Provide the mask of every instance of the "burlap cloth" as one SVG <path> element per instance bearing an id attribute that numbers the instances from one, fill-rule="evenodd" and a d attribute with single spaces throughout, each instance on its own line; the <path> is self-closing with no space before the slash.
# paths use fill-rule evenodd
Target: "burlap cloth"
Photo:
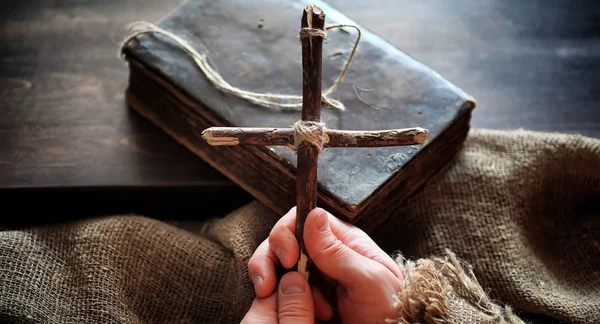
<path id="1" fill-rule="evenodd" d="M 432 321 L 437 318 L 462 323 L 482 321 L 500 315 L 489 322 L 517 321 L 504 306 L 510 306 L 514 314 L 522 319 L 534 314 L 571 323 L 600 323 L 600 140 L 570 135 L 472 130 L 464 150 L 453 164 L 410 199 L 373 237 L 390 253 L 400 250 L 407 261 L 399 261 L 410 275 L 404 295 L 399 296 L 399 305 L 406 301 L 406 310 L 398 316 L 411 321 Z M 223 218 L 197 224 L 196 229 L 184 228 L 140 216 L 120 215 L 45 227 L 0 232 L 0 321 L 5 322 L 34 323 L 237 323 L 244 316 L 254 296 L 245 266 L 253 251 L 266 236 L 278 217 L 255 201 Z M 472 266 L 473 276 L 469 275 L 469 265 L 461 269 L 447 249 Z M 44 211 L 39 217 L 49 217 Z"/>

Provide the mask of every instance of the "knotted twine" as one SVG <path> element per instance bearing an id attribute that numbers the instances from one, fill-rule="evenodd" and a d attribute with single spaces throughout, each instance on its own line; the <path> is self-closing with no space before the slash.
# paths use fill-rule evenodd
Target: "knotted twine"
<path id="1" fill-rule="evenodd" d="M 326 141 L 326 136 L 324 123 L 317 122 L 311 121 L 306 121 L 300 120 L 295 122 L 293 126 L 294 132 L 294 147 L 291 149 L 298 150 L 299 146 L 303 143 L 309 144 L 315 147 L 319 153 L 323 151 L 324 144 Z"/>
<path id="2" fill-rule="evenodd" d="M 129 41 L 138 36 L 144 34 L 155 33 L 163 35 L 174 41 L 187 51 L 194 60 L 196 64 L 214 86 L 222 90 L 226 91 L 255 104 L 280 109 L 297 109 L 302 107 L 303 96 L 253 92 L 238 88 L 230 84 L 225 80 L 221 76 L 215 69 L 211 67 L 207 60 L 207 55 L 198 53 L 189 43 L 180 37 L 151 23 L 142 21 L 130 24 L 129 28 L 133 33 L 127 37 L 122 43 L 120 54 L 121 59 L 125 61 L 124 52 L 125 46 Z M 343 103 L 329 97 L 339 86 L 354 56 L 361 37 L 361 31 L 357 26 L 350 24 L 333 24 L 325 26 L 325 30 L 344 27 L 354 28 L 357 32 L 357 37 L 355 41 L 350 55 L 338 77 L 331 87 L 322 94 L 321 102 L 327 106 L 343 111 L 346 109 Z M 325 31 L 320 29 L 306 28 L 302 28 L 299 32 L 300 39 L 311 37 L 321 37 L 326 39 L 327 35 Z M 291 101 L 296 103 L 285 103 L 274 101 L 275 100 Z"/>

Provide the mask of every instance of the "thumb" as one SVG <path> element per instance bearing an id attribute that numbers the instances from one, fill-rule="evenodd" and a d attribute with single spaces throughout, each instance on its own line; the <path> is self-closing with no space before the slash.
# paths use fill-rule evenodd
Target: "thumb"
<path id="1" fill-rule="evenodd" d="M 278 315 L 279 323 L 284 324 L 288 324 L 292 323 L 297 324 L 313 324 L 315 320 L 314 306 L 312 294 L 309 286 L 305 278 L 299 273 L 294 271 L 287 273 L 281 278 L 278 291 Z"/>
<path id="2" fill-rule="evenodd" d="M 277 321 L 277 296 L 274 292 L 273 294 L 267 297 L 263 298 L 255 298 L 249 310 L 240 323 L 241 324 L 262 324 L 273 323 Z"/>
<path id="3" fill-rule="evenodd" d="M 325 274 L 348 288 L 362 285 L 372 277 L 372 271 L 378 268 L 376 264 L 370 259 L 358 253 L 343 243 L 335 234 L 330 226 L 328 213 L 324 210 L 320 208 L 316 208 L 308 214 L 305 224 L 304 231 L 304 241 L 306 249 L 312 260 L 318 269 Z"/>

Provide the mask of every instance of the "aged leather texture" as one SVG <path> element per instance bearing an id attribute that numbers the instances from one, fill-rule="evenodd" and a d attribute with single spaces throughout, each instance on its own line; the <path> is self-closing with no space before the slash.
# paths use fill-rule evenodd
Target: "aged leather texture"
<path id="1" fill-rule="evenodd" d="M 353 130 L 371 130 L 412 127 L 422 127 L 430 130 L 426 144 L 401 147 L 369 148 L 327 148 L 319 155 L 318 184 L 347 205 L 360 205 L 390 179 L 403 172 L 406 164 L 410 162 L 434 140 L 445 135 L 444 131 L 475 107 L 473 99 L 465 92 L 438 74 L 332 7 L 321 1 L 255 1 L 233 0 L 212 1 L 198 0 L 189 2 L 164 17 L 157 25 L 185 39 L 202 54 L 206 54 L 210 63 L 226 81 L 237 87 L 251 91 L 302 95 L 301 46 L 298 35 L 302 12 L 307 4 L 316 4 L 326 12 L 326 24 L 345 23 L 358 25 L 362 32 L 362 37 L 356 54 L 340 86 L 331 97 L 342 101 L 347 108 L 344 112 L 326 106 L 322 107 L 321 120 L 329 128 Z M 222 119 L 225 125 L 257 127 L 289 127 L 300 118 L 300 111 L 283 111 L 255 105 L 212 86 L 188 54 L 173 41 L 161 35 L 139 35 L 128 44 L 127 53 L 170 82 L 177 88 L 195 98 Z M 352 28 L 329 30 L 323 48 L 323 91 L 335 81 L 348 57 L 357 34 Z M 296 152 L 285 147 L 271 147 L 286 162 L 296 167 Z"/>

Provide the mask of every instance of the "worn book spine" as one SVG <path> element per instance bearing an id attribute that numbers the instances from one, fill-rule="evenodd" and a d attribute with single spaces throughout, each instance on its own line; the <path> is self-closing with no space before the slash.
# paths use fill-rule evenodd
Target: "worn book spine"
<path id="1" fill-rule="evenodd" d="M 264 146 L 232 146 L 216 147 L 209 144 L 202 138 L 201 133 L 204 129 L 217 125 L 222 126 L 230 126 L 206 110 L 199 114 L 203 107 L 192 97 L 176 89 L 166 80 L 158 76 L 139 62 L 130 61 L 130 70 L 129 85 L 126 91 L 126 97 L 129 107 L 158 126 L 163 131 L 244 189 L 277 213 L 282 215 L 295 205 L 295 173 L 281 161 L 280 157 Z M 343 211 L 330 204 L 320 201 L 321 205 L 346 215 Z"/>

